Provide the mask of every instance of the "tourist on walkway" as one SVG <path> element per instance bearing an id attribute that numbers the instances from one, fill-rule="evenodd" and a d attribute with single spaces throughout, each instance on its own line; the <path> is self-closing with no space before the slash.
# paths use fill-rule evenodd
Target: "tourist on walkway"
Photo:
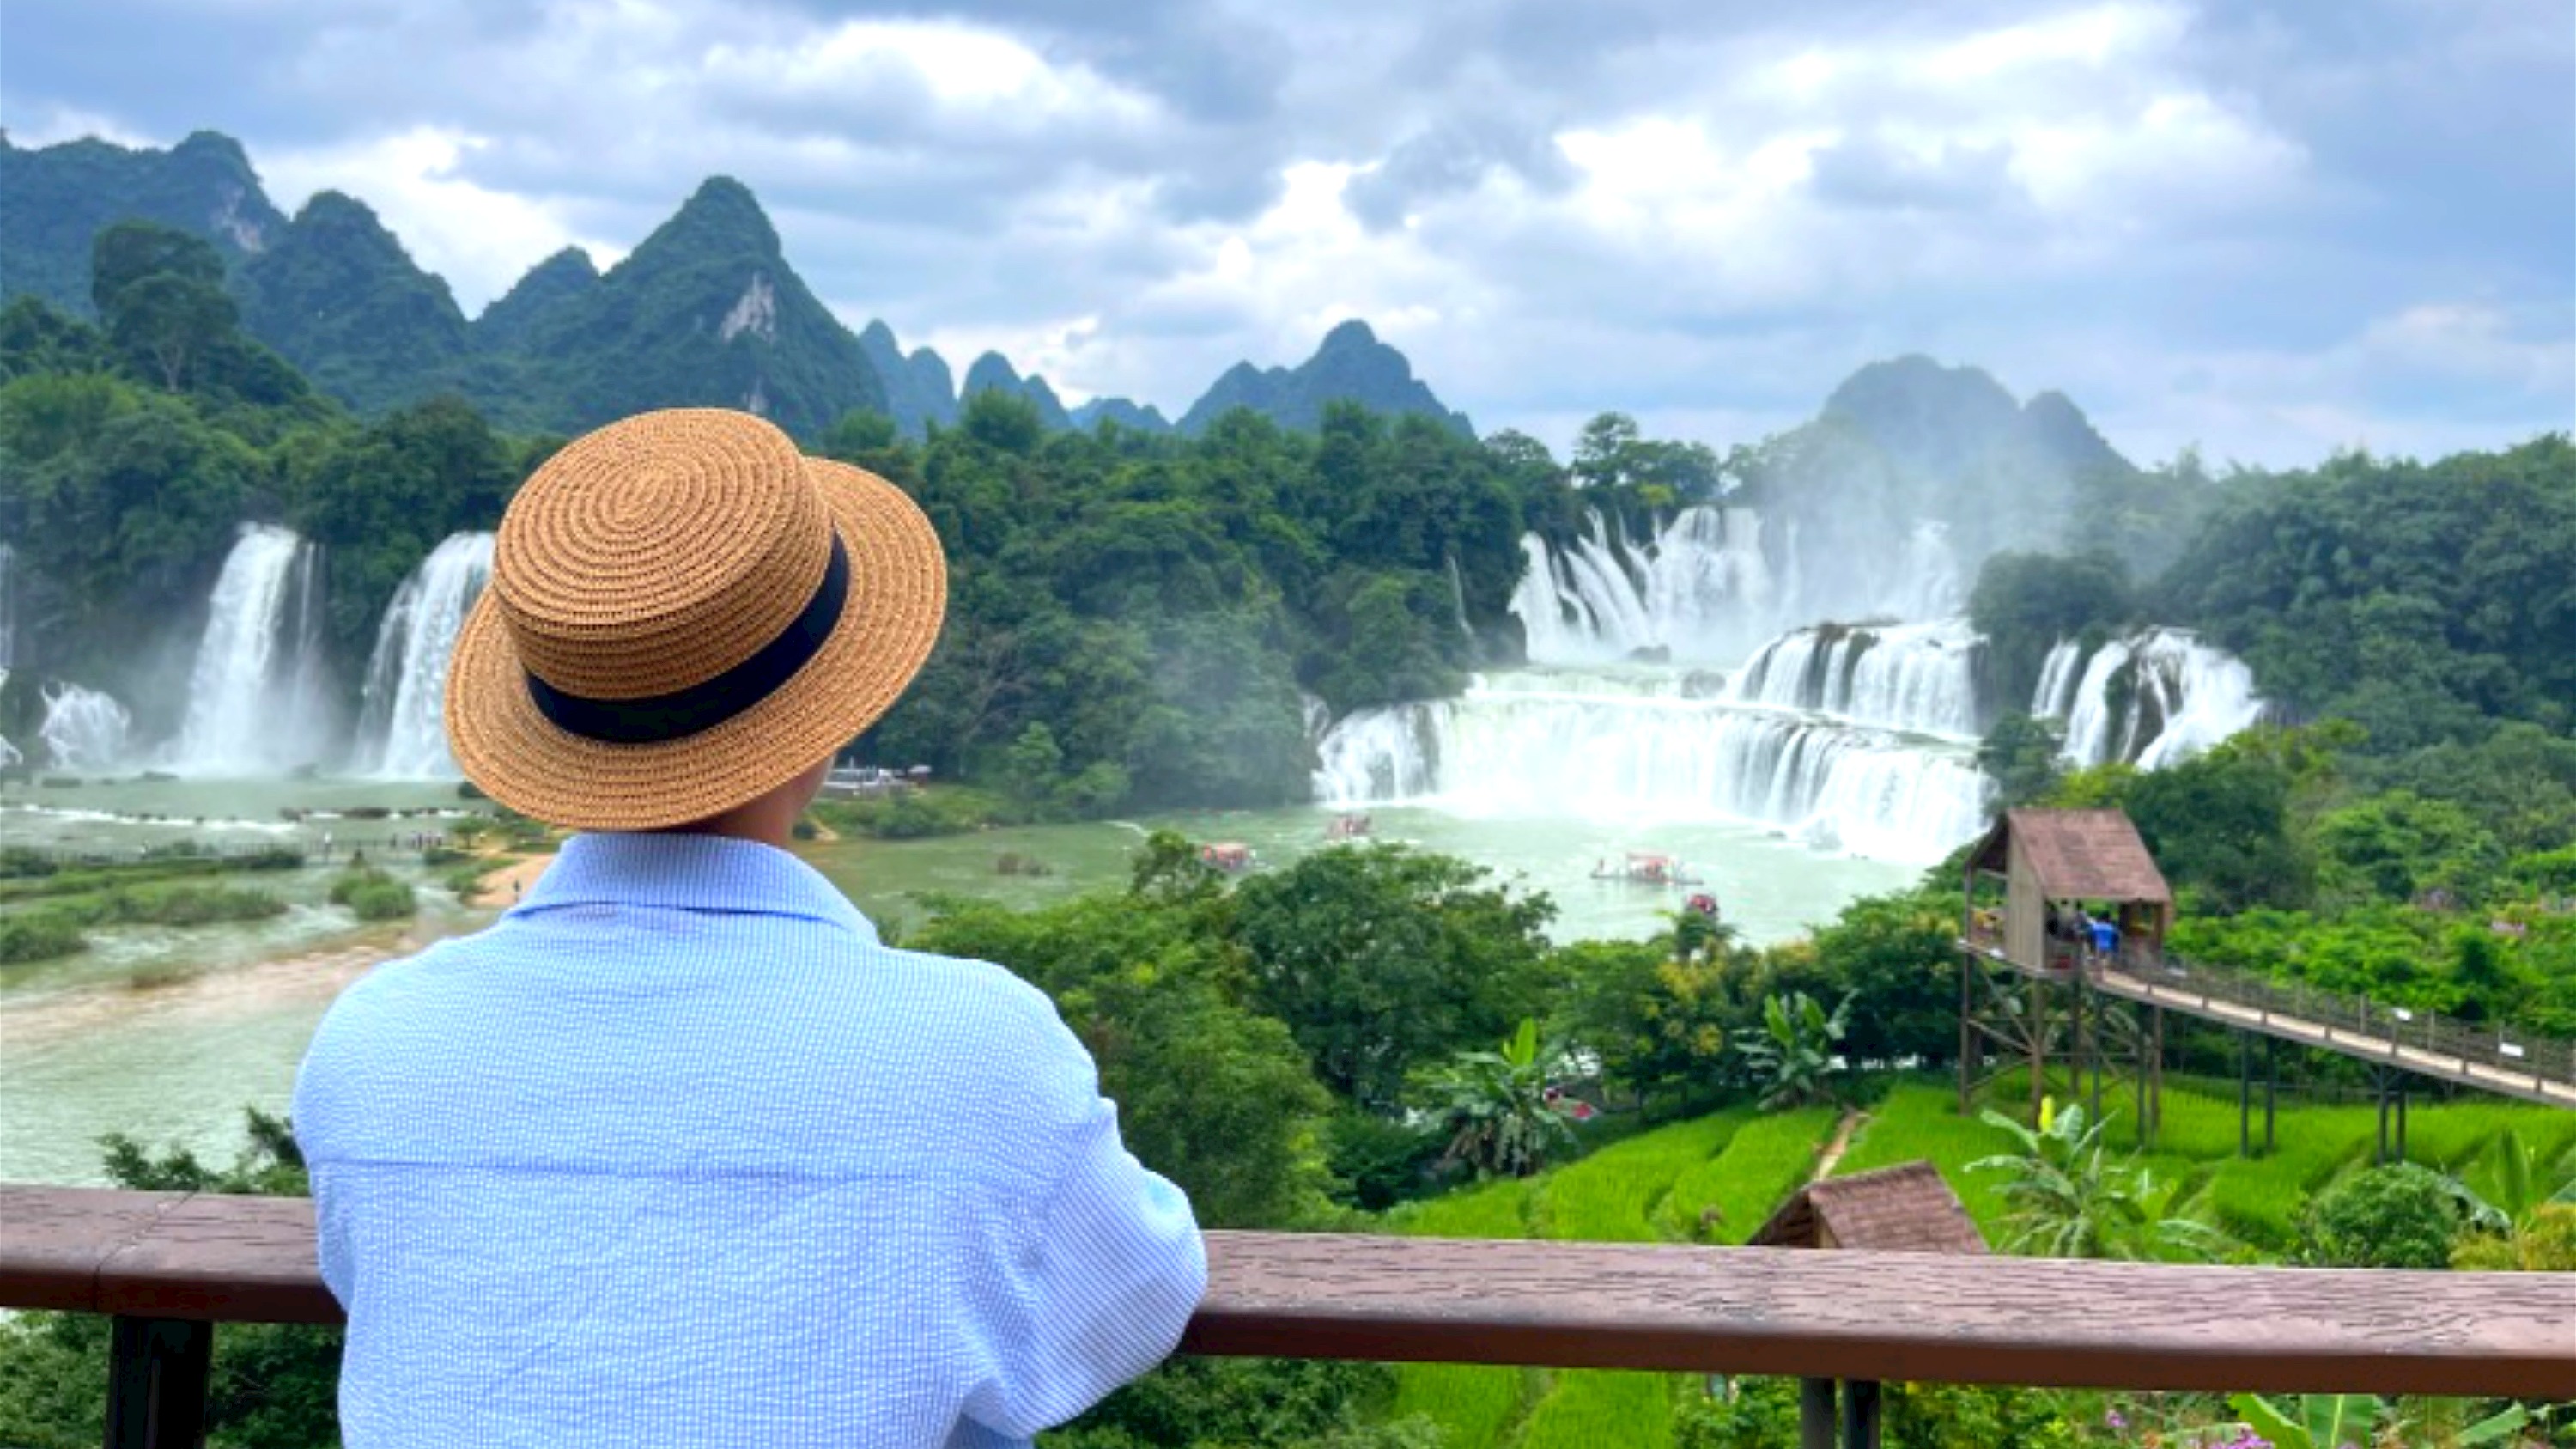
<path id="1" fill-rule="evenodd" d="M 342 993 L 316 1032 L 297 1081 L 292 1120 L 311 1173 L 322 1276 L 348 1315 L 338 1421 L 347 1446 L 986 1446 L 1017 1442 L 1070 1418 L 1170 1353 L 1203 1293 L 1206 1261 L 1188 1201 L 1126 1151 L 1090 1058 L 1046 996 L 999 967 L 891 949 L 839 890 L 785 849 L 833 754 L 889 708 L 932 650 L 945 608 L 945 558 L 925 515 L 892 485 L 850 466 L 804 460 L 784 433 L 749 414 L 683 409 L 630 418 L 569 444 L 523 485 L 500 524 L 492 576 L 455 643 L 447 703 L 448 741 L 469 779 L 503 806 L 580 833 L 493 927 L 380 968 Z"/>

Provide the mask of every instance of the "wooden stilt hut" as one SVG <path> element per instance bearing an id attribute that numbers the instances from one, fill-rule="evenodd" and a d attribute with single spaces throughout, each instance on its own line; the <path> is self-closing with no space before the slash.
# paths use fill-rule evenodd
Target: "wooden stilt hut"
<path id="1" fill-rule="evenodd" d="M 1967 938 L 2026 971 L 2063 975 L 2091 946 L 2076 926 L 2084 914 L 2109 919 L 2117 929 L 2117 957 L 2126 964 L 2159 962 L 2173 913 L 2172 893 L 2127 815 L 2116 809 L 2076 810 L 2009 810 L 1969 859 L 1965 873 Z M 2005 888 L 2000 906 L 1979 904 L 1979 883 L 2000 877 Z"/>

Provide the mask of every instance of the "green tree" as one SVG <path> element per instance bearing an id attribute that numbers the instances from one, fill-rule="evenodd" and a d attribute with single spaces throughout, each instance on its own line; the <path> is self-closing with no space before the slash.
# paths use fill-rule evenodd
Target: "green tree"
<path id="1" fill-rule="evenodd" d="M 1547 899 L 1485 884 L 1489 872 L 1453 858 L 1380 844 L 1322 850 L 1283 870 L 1247 878 L 1234 893 L 1238 940 L 1249 953 L 1255 1003 L 1287 1024 L 1327 1087 L 1372 1109 L 1393 1110 L 1414 1066 L 1501 1036 L 1540 1005 L 1544 926 L 1554 913 Z"/>
<path id="2" fill-rule="evenodd" d="M 2224 744 L 2201 757 L 2137 775 L 2126 791 L 2126 809 L 2170 882 L 2195 889 L 2209 908 L 2228 913 L 2257 905 L 2300 906 L 2309 900 L 2314 868 L 2290 828 L 2291 775 L 2284 766 L 2253 748 Z"/>
<path id="3" fill-rule="evenodd" d="M 2339 1267 L 2439 1269 L 2448 1264 L 2452 1243 L 2464 1223 L 2464 1205 L 2457 1185 L 2431 1169 L 2411 1162 L 2372 1167 L 2338 1180 L 2312 1200 L 2302 1222 L 2301 1258 L 2310 1264 Z"/>
<path id="4" fill-rule="evenodd" d="M 1572 1125 L 1549 1094 L 1550 1078 L 1564 1058 L 1562 1046 L 1552 1041 L 1542 1046 L 1536 1021 L 1525 1017 L 1498 1050 L 1463 1051 L 1427 1074 L 1421 1092 L 1448 1139 L 1447 1157 L 1470 1166 L 1479 1176 L 1531 1177 L 1574 1140 Z"/>
<path id="5" fill-rule="evenodd" d="M 2053 720 L 2036 718 L 2019 711 L 2007 711 L 1982 740 L 1977 755 L 1978 766 L 1997 784 L 1994 806 L 1997 811 L 2036 803 L 2051 795 L 2064 773 L 2060 752 L 2063 745 L 2063 727 Z"/>
<path id="6" fill-rule="evenodd" d="M 1958 897 L 1954 877 L 1940 888 L 1857 899 L 1812 935 L 1812 955 L 1818 990 L 1835 989 L 1849 994 L 1848 1027 L 1841 1049 L 1857 1061 L 1892 1064 L 1908 1058 L 1924 1063 L 1946 1062 L 1956 1055 Z"/>
<path id="7" fill-rule="evenodd" d="M 2034 694 L 2047 653 L 2059 642 L 2069 640 L 2096 642 L 2128 626 L 2138 612 L 2127 570 L 2117 556 L 2101 551 L 2068 556 L 2004 551 L 1987 558 L 1971 591 L 1968 616 L 1987 640 L 1995 685 L 2005 700 L 2029 700 Z"/>

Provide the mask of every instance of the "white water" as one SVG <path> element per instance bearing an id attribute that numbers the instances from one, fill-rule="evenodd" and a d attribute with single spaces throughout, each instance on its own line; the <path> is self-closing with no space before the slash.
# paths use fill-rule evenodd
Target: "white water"
<path id="1" fill-rule="evenodd" d="M 491 574 L 494 534 L 468 531 L 447 538 L 417 566 L 398 590 L 383 619 L 367 671 L 358 736 L 360 769 L 391 778 L 454 778 L 458 772 L 445 740 L 443 705 L 448 663 L 465 615 Z"/>
<path id="2" fill-rule="evenodd" d="M 1586 535 L 1560 552 L 1533 533 L 1521 540 L 1528 564 L 1509 609 L 1523 622 L 1528 657 L 1533 663 L 1582 664 L 1624 660 L 1639 650 L 1664 649 L 1674 661 L 1732 662 L 1761 637 L 1774 610 L 1774 586 L 1763 548 L 1761 520 L 1750 510 L 1699 506 L 1684 509 L 1643 546 L 1632 545 L 1614 520 L 1592 511 Z"/>
<path id="3" fill-rule="evenodd" d="M 95 772 L 115 768 L 127 760 L 132 718 L 123 705 L 107 693 L 68 683 L 45 688 L 46 713 L 38 731 L 52 769 Z"/>
<path id="4" fill-rule="evenodd" d="M 25 758 L 22 752 L 8 740 L 5 735 L 0 735 L 0 768 L 7 768 L 24 763 Z M 4 690 L 10 673 L 6 663 L 0 663 L 0 688 Z"/>
<path id="5" fill-rule="evenodd" d="M 1829 618 L 1935 619 L 1958 611 L 1964 599 L 1962 566 L 1941 523 L 1917 523 L 1895 557 L 1848 567 L 1810 570 L 1801 556 L 1794 527 L 1768 540 L 1764 520 L 1754 510 L 1703 505 L 1680 510 L 1648 540 L 1629 540 L 1615 518 L 1592 512 L 1584 535 L 1560 550 L 1532 533 L 1521 542 L 1528 564 L 1509 609 L 1523 624 L 1527 657 L 1535 665 L 1587 664 L 1628 659 L 1641 650 L 1661 650 L 1673 661 L 1732 663 L 1782 631 Z"/>
<path id="6" fill-rule="evenodd" d="M 2124 749 L 2142 768 L 2153 769 L 2194 756 L 2260 721 L 2265 706 L 2255 692 L 2251 668 L 2229 654 L 2200 642 L 2187 630 L 2158 629 L 2143 635 L 2136 647 L 2139 704 L 2132 707 Z M 2161 730 L 2142 740 L 2141 731 L 2153 728 L 2152 720 L 2161 720 Z"/>
<path id="7" fill-rule="evenodd" d="M 2087 659 L 2073 640 L 2059 643 L 2049 655 L 2033 704 L 2034 712 L 2065 722 L 2064 759 L 2075 766 L 2093 766 L 2119 760 L 2152 770 L 2194 756 L 2260 721 L 2265 705 L 2256 692 L 2251 671 L 2242 661 L 2197 639 L 2189 630 L 2158 628 L 2103 645 Z M 2124 707 L 2115 708 L 2111 696 L 2114 679 L 2127 667 L 2131 683 Z"/>
<path id="8" fill-rule="evenodd" d="M 2071 710 L 2083 660 L 2082 648 L 2076 641 L 2064 640 L 2055 645 L 2045 660 L 2040 680 L 2028 712 L 2035 718 L 2065 719 Z"/>
<path id="9" fill-rule="evenodd" d="M 16 659 L 16 607 L 15 603 L 16 569 L 14 548 L 6 542 L 0 542 L 0 681 L 5 681 L 5 671 L 14 666 Z"/>
<path id="10" fill-rule="evenodd" d="M 1815 848 L 1897 861 L 1934 861 L 1982 828 L 1986 783 L 1962 750 L 1937 749 L 1833 720 L 1645 691 L 1587 693 L 1556 686 L 1586 682 L 1535 671 L 1478 682 L 1462 699 L 1357 711 L 1324 740 L 1316 794 L 1331 805 L 1424 800 L 1464 815 L 1490 817 L 1569 816 L 1639 822 L 1747 821 L 1773 827 Z"/>
<path id="11" fill-rule="evenodd" d="M 1794 630 L 1761 648 L 1736 677 L 1731 697 L 1742 703 L 1824 713 L 1863 724 L 1969 740 L 1978 736 L 1980 717 L 1976 675 L 1985 640 L 1962 618 L 1928 623 L 1849 627 L 1819 626 Z"/>
<path id="12" fill-rule="evenodd" d="M 192 668 L 185 720 L 170 757 L 173 767 L 203 777 L 273 774 L 320 758 L 327 740 L 329 715 L 321 675 L 320 579 L 315 550 L 288 529 L 245 524 L 210 594 L 208 619 Z"/>

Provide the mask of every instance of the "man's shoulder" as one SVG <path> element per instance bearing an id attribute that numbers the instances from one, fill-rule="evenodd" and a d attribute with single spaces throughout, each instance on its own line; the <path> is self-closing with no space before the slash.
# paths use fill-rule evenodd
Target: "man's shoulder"
<path id="1" fill-rule="evenodd" d="M 958 1020 L 996 1038 L 1053 1037 L 1066 1031 L 1053 1001 L 1045 992 L 1001 965 L 981 960 L 875 945 L 869 948 L 879 968 L 916 983 L 954 1009 Z"/>

